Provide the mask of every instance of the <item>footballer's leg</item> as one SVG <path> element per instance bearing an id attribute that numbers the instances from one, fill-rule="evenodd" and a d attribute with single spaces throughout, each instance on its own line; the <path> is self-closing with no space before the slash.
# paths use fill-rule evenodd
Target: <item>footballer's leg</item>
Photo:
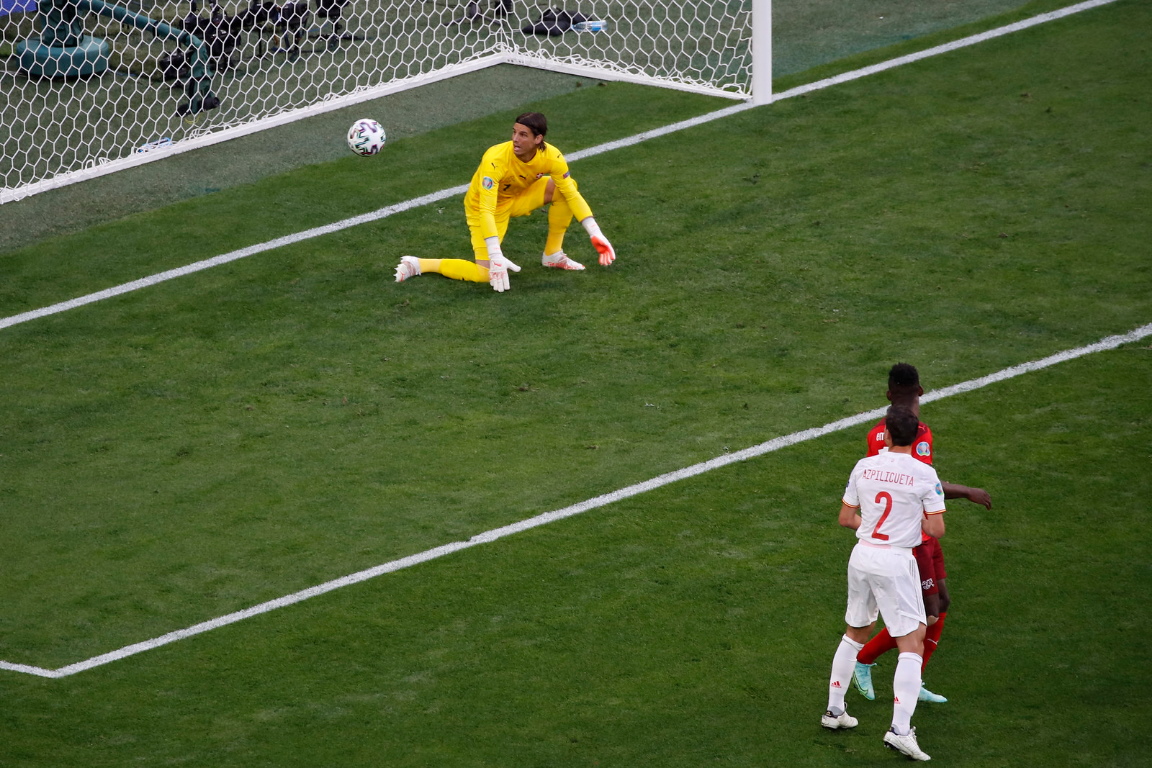
<path id="1" fill-rule="evenodd" d="M 548 216 L 549 228 L 542 258 L 542 266 L 568 270 L 583 270 L 584 266 L 568 257 L 562 250 L 564 236 L 574 216 L 564 196 L 557 193 L 555 184 L 551 177 L 540 178 L 514 199 L 509 211 L 511 217 L 525 216 L 544 206 L 549 205 Z"/>
<path id="2" fill-rule="evenodd" d="M 850 563 L 848 570 L 848 602 L 845 614 L 846 628 L 834 655 L 829 680 L 827 707 L 820 723 L 823 727 L 831 729 L 853 728 L 859 722 L 845 712 L 845 695 L 852 679 L 856 656 L 875 627 L 877 612 L 876 598 L 868 581 L 867 574 L 856 568 Z"/>
<path id="3" fill-rule="evenodd" d="M 946 573 L 944 569 L 941 547 L 938 541 L 934 539 L 917 548 L 927 550 L 927 558 L 917 557 L 921 575 L 925 607 L 930 622 L 927 627 L 924 644 L 923 663 L 925 667 L 938 646 L 950 600 L 946 585 Z M 930 703 L 947 703 L 947 698 L 931 691 L 922 685 L 919 696 L 919 701 Z M 927 559 L 927 564 L 921 563 L 922 559 Z"/>
<path id="4" fill-rule="evenodd" d="M 848 626 L 834 654 L 829 683 L 828 705 L 821 719 L 821 726 L 832 730 L 854 728 L 858 723 L 857 719 L 847 714 L 845 707 L 845 694 L 851 677 L 856 653 L 860 650 L 863 644 L 857 637 L 867 637 L 867 630 L 861 632 L 859 628 Z"/>
<path id="5" fill-rule="evenodd" d="M 569 270 L 583 270 L 584 266 L 568 257 L 563 251 L 563 243 L 565 235 L 573 219 L 573 213 L 566 199 L 562 194 L 556 193 L 554 184 L 549 178 L 549 185 L 547 197 L 551 204 L 548 212 L 549 227 L 542 262 L 543 266 Z"/>
<path id="6" fill-rule="evenodd" d="M 879 656 L 897 647 L 896 641 L 885 627 L 874 637 L 869 640 L 860 650 L 856 658 L 856 663 L 852 682 L 860 694 L 869 700 L 875 700 L 875 691 L 872 676 L 872 670 Z"/>
<path id="7" fill-rule="evenodd" d="M 852 682 L 857 691 L 867 700 L 875 700 L 875 695 L 874 684 L 872 680 L 872 668 L 876 663 L 871 663 L 865 664 L 857 660 L 853 672 Z"/>
<path id="8" fill-rule="evenodd" d="M 925 647 L 925 664 L 937 649 L 944 625 L 944 621 L 950 606 L 950 595 L 947 588 L 946 580 L 947 576 L 941 546 L 937 541 L 936 546 L 932 554 L 932 561 L 935 583 L 938 593 L 938 617 L 936 622 L 928 628 Z"/>
<path id="9" fill-rule="evenodd" d="M 416 262 L 413 274 L 440 274 L 451 279 L 485 283 L 489 282 L 489 271 L 487 267 L 487 251 L 482 239 L 480 250 L 476 252 L 478 257 L 482 252 L 485 260 L 483 266 L 475 262 L 462 259 L 417 259 L 405 256 L 397 270 L 397 282 L 401 282 L 405 279 L 415 275 L 409 274 L 402 276 L 401 271 L 405 269 L 409 260 Z M 473 243 L 475 251 L 475 230 L 473 236 Z M 408 271 L 413 271 L 410 265 Z"/>
<path id="10" fill-rule="evenodd" d="M 923 643 L 925 625 L 921 624 L 914 632 L 897 638 L 899 653 L 896 669 L 893 678 L 893 690 L 894 698 L 892 727 L 895 733 L 902 735 L 908 733 L 911 727 L 911 720 L 919 699 L 918 695 L 922 685 L 921 674 Z"/>
<path id="11" fill-rule="evenodd" d="M 403 258 L 396 271 L 397 282 L 422 274 L 440 274 L 451 279 L 483 283 L 489 282 L 488 258 L 487 247 L 480 229 L 479 217 L 474 217 L 466 212 L 466 218 L 470 231 L 470 236 L 475 261 L 460 259 L 419 259 L 407 256 Z M 498 236 L 502 240 L 507 228 L 508 217 L 497 215 Z"/>
<path id="12" fill-rule="evenodd" d="M 936 621 L 928 629 L 925 647 L 925 664 L 930 659 L 938 647 L 950 603 L 950 598 L 946 584 L 946 578 L 938 576 L 937 583 L 939 608 Z"/>
<path id="13" fill-rule="evenodd" d="M 941 622 L 942 618 L 940 594 L 937 590 L 942 586 L 938 583 L 934 583 L 932 591 L 925 590 L 923 596 L 928 623 L 925 634 L 924 651 L 922 658 L 922 672 L 928 661 L 937 641 L 933 639 L 935 629 Z M 926 688 L 922 679 L 918 698 L 920 702 L 934 703 L 947 703 L 947 698 L 931 691 Z M 937 631 L 935 638 L 940 637 Z"/>
<path id="14" fill-rule="evenodd" d="M 421 274 L 430 273 L 440 274 L 451 279 L 485 283 L 489 282 L 489 273 L 487 268 L 478 265 L 474 262 L 460 259 L 419 259 Z"/>

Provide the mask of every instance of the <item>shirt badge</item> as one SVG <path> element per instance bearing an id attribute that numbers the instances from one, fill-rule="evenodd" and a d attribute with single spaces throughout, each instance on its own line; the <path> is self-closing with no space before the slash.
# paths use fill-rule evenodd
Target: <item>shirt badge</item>
<path id="1" fill-rule="evenodd" d="M 937 495 L 943 497 L 944 493 L 942 489 L 941 483 L 937 482 L 934 489 Z"/>
<path id="2" fill-rule="evenodd" d="M 931 447 L 927 441 L 922 441 L 916 445 L 916 450 L 917 454 L 921 456 L 927 456 L 931 454 Z"/>
<path id="3" fill-rule="evenodd" d="M 491 178 L 487 176 L 484 176 L 481 183 L 483 188 L 486 190 L 492 190 L 495 186 L 495 181 Z"/>

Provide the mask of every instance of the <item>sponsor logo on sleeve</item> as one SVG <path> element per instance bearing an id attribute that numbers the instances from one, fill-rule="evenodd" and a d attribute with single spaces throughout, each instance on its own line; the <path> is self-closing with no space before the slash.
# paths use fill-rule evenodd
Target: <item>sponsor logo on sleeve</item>
<path id="1" fill-rule="evenodd" d="M 927 441 L 920 441 L 916 446 L 916 451 L 918 455 L 923 456 L 927 456 L 931 454 L 931 447 Z"/>
<path id="2" fill-rule="evenodd" d="M 495 186 L 495 181 L 491 178 L 487 176 L 484 176 L 481 183 L 483 188 L 486 190 L 492 190 Z"/>

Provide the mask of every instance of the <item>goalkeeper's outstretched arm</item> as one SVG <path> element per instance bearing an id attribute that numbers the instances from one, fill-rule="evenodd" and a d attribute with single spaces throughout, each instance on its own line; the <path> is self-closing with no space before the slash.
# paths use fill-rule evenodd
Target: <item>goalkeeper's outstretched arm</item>
<path id="1" fill-rule="evenodd" d="M 604 236 L 593 216 L 589 216 L 580 222 L 590 237 L 592 244 L 599 254 L 599 263 L 603 266 L 608 266 L 612 264 L 616 257 L 614 249 L 609 241 Z"/>

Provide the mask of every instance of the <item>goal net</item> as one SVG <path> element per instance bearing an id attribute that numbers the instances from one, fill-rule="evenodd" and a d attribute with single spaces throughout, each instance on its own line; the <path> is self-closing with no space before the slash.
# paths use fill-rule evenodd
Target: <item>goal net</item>
<path id="1" fill-rule="evenodd" d="M 752 6 L 768 6 L 767 0 L 571 0 L 562 8 L 546 8 L 515 0 L 0 0 L 0 48 L 5 66 L 0 73 L 0 204 L 48 189 L 476 69 L 507 62 L 606 79 L 622 79 L 739 98 L 750 98 L 752 86 Z M 767 11 L 756 10 L 766 25 Z"/>

